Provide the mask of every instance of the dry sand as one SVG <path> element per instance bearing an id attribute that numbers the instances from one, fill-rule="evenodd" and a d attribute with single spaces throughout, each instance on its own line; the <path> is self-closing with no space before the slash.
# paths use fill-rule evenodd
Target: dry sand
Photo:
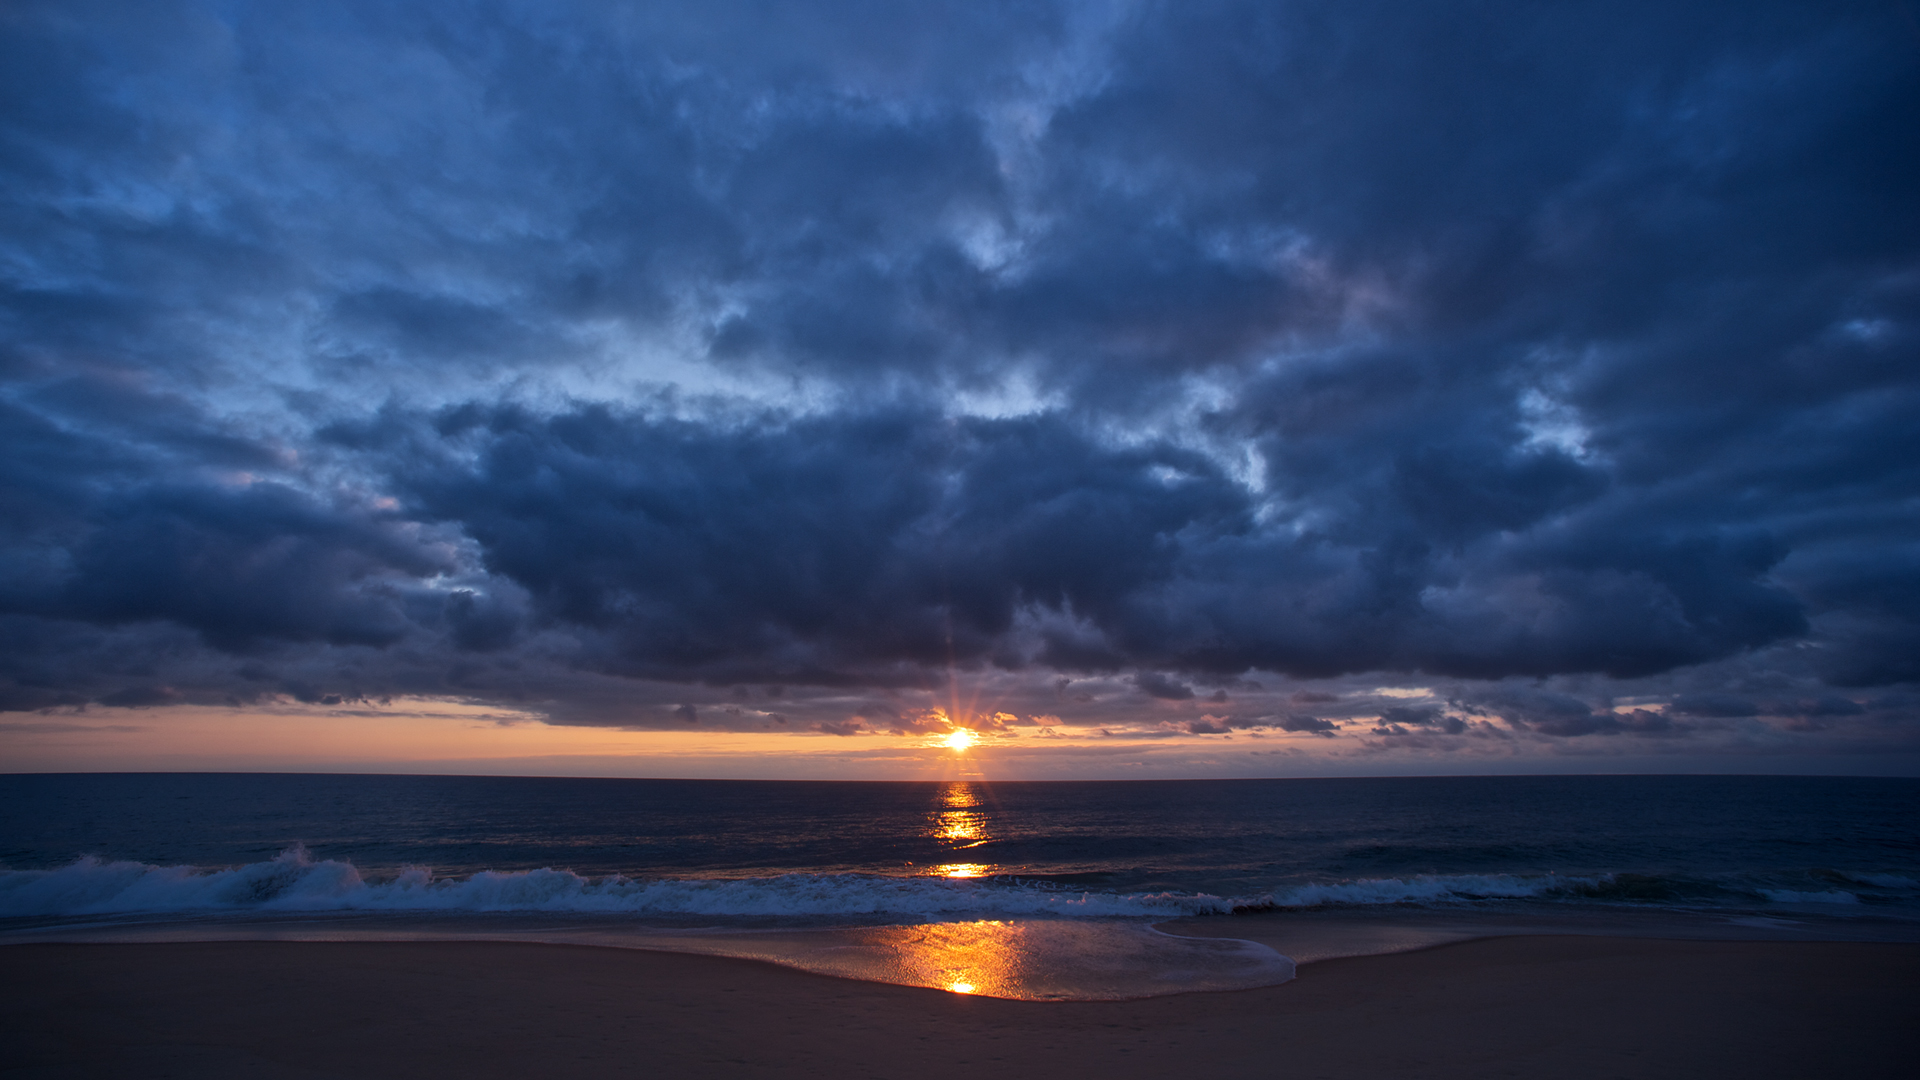
<path id="1" fill-rule="evenodd" d="M 615 949 L 497 942 L 61 944 L 0 946 L 0 1074 L 9 1077 L 376 1077 L 711 1076 L 882 1078 L 1008 1077 L 1115 1078 L 1727 1077 L 1867 1078 L 1920 1076 L 1920 945 L 1668 941 L 1595 937 L 1510 937 L 1304 965 L 1296 982 L 1267 989 L 1103 1003 L 1023 1003 L 828 978 L 749 961 Z"/>

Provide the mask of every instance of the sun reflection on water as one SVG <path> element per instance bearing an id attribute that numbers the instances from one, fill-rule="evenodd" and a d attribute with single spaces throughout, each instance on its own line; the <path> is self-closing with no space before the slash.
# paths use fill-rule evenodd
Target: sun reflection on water
<path id="1" fill-rule="evenodd" d="M 954 879 L 968 879 L 988 876 L 991 867 L 987 864 L 973 863 L 952 863 L 939 865 L 931 869 L 931 875 Z"/>
<path id="2" fill-rule="evenodd" d="M 938 815 L 935 837 L 949 841 L 985 842 L 989 838 L 986 834 L 984 816 L 975 813 L 948 811 Z M 974 846 L 970 843 L 962 846 Z"/>
<path id="3" fill-rule="evenodd" d="M 949 850 L 957 852 L 985 845 L 994 839 L 989 830 L 988 818 L 975 785 L 960 781 L 946 784 L 940 789 L 935 811 L 930 814 L 925 835 L 940 842 Z M 928 872 L 933 875 L 951 878 L 973 878 L 990 876 L 994 869 L 990 864 L 967 861 L 954 861 L 933 866 Z"/>

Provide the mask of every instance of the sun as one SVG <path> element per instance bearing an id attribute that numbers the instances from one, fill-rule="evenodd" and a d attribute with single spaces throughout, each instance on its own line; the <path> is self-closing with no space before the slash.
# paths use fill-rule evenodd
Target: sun
<path id="1" fill-rule="evenodd" d="M 968 729 L 961 728 L 954 731 L 944 740 L 945 745 L 957 752 L 963 752 L 976 743 L 975 735 Z"/>

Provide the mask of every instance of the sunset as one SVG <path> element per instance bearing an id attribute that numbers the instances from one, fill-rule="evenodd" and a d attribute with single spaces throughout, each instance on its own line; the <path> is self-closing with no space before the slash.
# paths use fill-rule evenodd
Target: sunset
<path id="1" fill-rule="evenodd" d="M 1140 0 L 540 0 L 13 0 L 0 9 L 0 954 L 0 1073 L 28 1075 L 891 1076 L 1905 1076 L 1920 1024 L 1920 2 Z"/>

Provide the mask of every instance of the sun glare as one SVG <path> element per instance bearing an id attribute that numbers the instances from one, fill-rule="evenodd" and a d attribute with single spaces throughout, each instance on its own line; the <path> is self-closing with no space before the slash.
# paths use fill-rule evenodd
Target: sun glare
<path id="1" fill-rule="evenodd" d="M 954 731 L 945 739 L 945 745 L 957 752 L 964 751 L 976 743 L 975 737 L 970 730 L 962 728 Z"/>

